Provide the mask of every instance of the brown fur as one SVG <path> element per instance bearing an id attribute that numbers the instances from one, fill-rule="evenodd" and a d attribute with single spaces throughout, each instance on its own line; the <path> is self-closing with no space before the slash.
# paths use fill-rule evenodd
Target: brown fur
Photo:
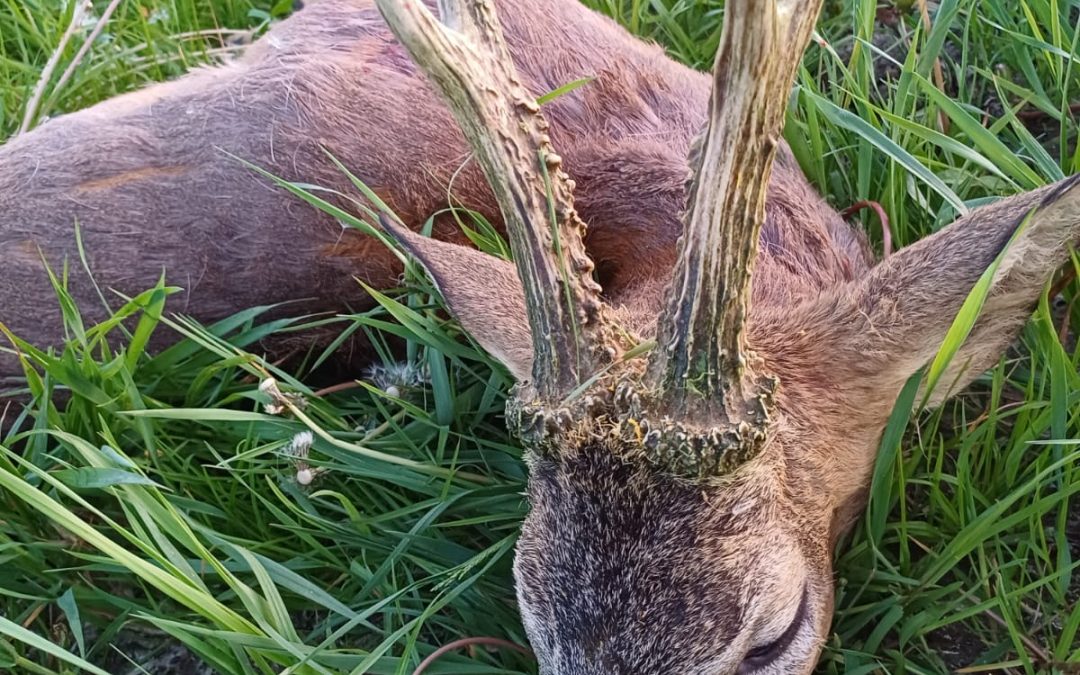
<path id="1" fill-rule="evenodd" d="M 524 525 L 515 566 L 522 615 L 545 674 L 572 675 L 639 673 L 810 673 L 832 618 L 831 550 L 862 509 L 879 438 L 901 386 L 935 355 L 966 295 L 1008 243 L 1031 208 L 1040 209 L 1003 258 L 982 315 L 929 402 L 938 403 L 996 361 L 1024 323 L 1045 282 L 1080 238 L 1080 177 L 987 206 L 858 275 L 836 274 L 844 251 L 818 247 L 777 257 L 778 248 L 760 251 L 748 341 L 781 383 L 768 443 L 759 456 L 730 475 L 696 486 L 624 457 L 633 455 L 618 445 L 564 449 L 561 460 L 534 458 L 529 492 L 532 509 Z M 474 277 L 474 265 L 454 268 L 454 248 L 412 235 L 408 245 L 431 270 L 451 306 L 476 339 L 495 353 L 527 354 L 509 366 L 514 373 L 531 373 L 527 312 L 472 297 L 468 288 L 499 287 L 509 297 L 522 297 L 514 267 L 504 262 Z M 619 310 L 627 325 L 643 327 L 647 338 L 664 301 L 662 281 L 641 286 Z M 783 647 L 767 660 L 747 654 L 779 638 Z M 814 223 L 791 221 L 784 227 L 814 229 Z M 797 232 L 779 232 L 806 243 Z"/>
<path id="2" fill-rule="evenodd" d="M 197 70 L 174 82 L 156 85 L 50 121 L 0 147 L 0 255 L 9 265 L 0 279 L 0 322 L 37 345 L 56 345 L 62 340 L 59 311 L 36 250 L 54 267 L 72 260 L 71 293 L 92 321 L 105 313 L 78 260 L 74 224 L 79 223 L 96 284 L 130 295 L 152 286 L 164 268 L 169 282 L 186 290 L 169 305 L 208 323 L 251 306 L 299 300 L 287 312 L 345 312 L 368 303 L 354 276 L 378 287 L 393 284 L 401 266 L 387 250 L 278 189 L 225 154 L 231 153 L 287 178 L 357 194 L 319 148 L 323 145 L 391 204 L 409 225 L 416 227 L 446 204 L 447 184 L 469 154 L 451 116 L 389 34 L 370 0 L 323 0 L 279 23 L 232 65 Z M 668 59 L 659 48 L 633 39 L 613 22 L 570 1 L 499 0 L 506 36 L 526 84 L 540 94 L 585 76 L 597 79 L 547 105 L 553 137 L 577 186 L 577 207 L 590 226 L 587 243 L 609 297 L 616 297 L 671 266 L 678 232 L 689 141 L 703 123 L 709 79 Z M 766 245 L 777 252 L 778 274 L 805 271 L 804 251 L 844 249 L 854 254 L 815 274 L 825 279 L 858 271 L 869 263 L 859 240 L 814 194 L 788 152 L 783 152 L 774 178 Z M 498 210 L 475 162 L 469 162 L 453 183 L 455 197 L 499 224 Z M 808 210 L 823 214 L 822 226 L 783 235 L 783 222 Z M 20 372 L 12 356 L 0 352 L 0 378 Z M 439 221 L 437 236 L 462 241 L 452 221 Z M 761 292 L 785 294 L 799 285 L 774 284 Z"/>
<path id="3" fill-rule="evenodd" d="M 647 461 L 636 445 L 601 435 L 569 435 L 563 446 L 530 457 L 529 515 L 524 523 L 515 562 L 518 597 L 525 626 L 544 675 L 608 675 L 636 673 L 811 673 L 827 633 L 833 610 L 831 548 L 862 509 L 880 435 L 902 384 L 936 354 L 962 303 L 987 268 L 1001 258 L 984 312 L 930 401 L 936 404 L 994 362 L 1025 320 L 1044 283 L 1080 236 L 1080 191 L 1074 178 L 979 210 L 873 268 L 859 239 L 793 171 L 790 154 L 781 152 L 774 175 L 754 274 L 748 344 L 780 383 L 764 449 L 730 474 L 697 481 L 673 476 Z M 501 262 L 456 264 L 461 254 L 455 247 L 396 230 L 396 234 L 428 269 L 464 326 L 522 380 L 534 375 L 527 313 L 514 266 Z M 665 273 L 642 278 L 614 302 L 625 324 L 649 338 L 664 302 Z M 494 303 L 484 288 L 498 288 L 503 297 Z M 1022 232 L 1017 229 L 1034 206 L 1037 212 Z"/>

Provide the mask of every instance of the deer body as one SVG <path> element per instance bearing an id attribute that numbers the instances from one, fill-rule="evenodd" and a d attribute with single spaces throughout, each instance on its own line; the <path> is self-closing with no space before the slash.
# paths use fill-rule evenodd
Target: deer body
<path id="1" fill-rule="evenodd" d="M 349 311 L 368 302 L 355 277 L 381 288 L 392 284 L 400 270 L 396 258 L 372 238 L 340 227 L 333 219 L 270 184 L 226 152 L 283 177 L 359 196 L 320 148 L 325 147 L 415 227 L 446 205 L 449 183 L 457 200 L 499 223 L 498 208 L 450 113 L 389 33 L 370 0 L 320 0 L 277 25 L 233 64 L 196 71 L 174 82 L 155 85 L 55 119 L 0 147 L 0 252 L 7 267 L 0 280 L 0 319 L 17 335 L 40 345 L 58 344 L 64 336 L 41 256 L 56 269 L 66 257 L 72 264 L 72 295 L 91 318 L 101 318 L 100 301 L 81 267 L 75 233 L 77 222 L 97 286 L 131 295 L 152 285 L 161 273 L 185 291 L 170 307 L 209 322 L 252 306 L 304 299 L 291 312 Z M 578 208 L 590 224 L 587 244 L 608 295 L 615 298 L 672 266 L 678 233 L 689 142 L 704 122 L 709 79 L 668 59 L 659 48 L 633 39 L 613 22 L 569 0 L 547 3 L 507 0 L 499 2 L 515 62 L 531 91 L 540 94 L 587 76 L 597 79 L 545 106 L 553 124 L 552 135 L 578 185 Z M 788 258 L 776 270 L 793 278 L 761 274 L 771 292 L 801 292 L 804 286 L 862 272 L 869 262 L 858 239 L 811 189 L 787 153 L 773 182 L 767 245 Z M 435 236 L 464 242 L 456 223 L 449 217 L 436 219 Z M 20 372 L 12 356 L 0 353 L 0 377 Z"/>

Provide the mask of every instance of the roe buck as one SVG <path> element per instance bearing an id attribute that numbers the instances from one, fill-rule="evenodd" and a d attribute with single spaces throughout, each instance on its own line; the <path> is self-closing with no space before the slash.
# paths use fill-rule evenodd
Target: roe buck
<path id="1" fill-rule="evenodd" d="M 392 29 L 449 102 L 499 200 L 516 263 L 427 238 L 384 216 L 382 226 L 425 266 L 466 328 L 517 375 L 518 382 L 507 408 L 507 420 L 529 451 L 531 508 L 517 545 L 515 573 L 523 621 L 544 675 L 771 673 L 812 672 L 832 617 L 831 549 L 863 504 L 875 450 L 893 404 L 904 383 L 935 355 L 962 303 L 985 271 L 997 262 L 984 312 L 942 380 L 952 387 L 964 384 L 996 360 L 1024 322 L 1045 283 L 1080 236 L 1080 193 L 1073 179 L 985 207 L 869 269 L 865 254 L 840 235 L 827 246 L 796 249 L 802 231 L 826 231 L 837 216 L 817 201 L 788 210 L 766 208 L 766 188 L 779 142 L 784 106 L 822 0 L 727 0 L 706 130 L 690 155 L 693 172 L 677 259 L 670 277 L 620 305 L 602 299 L 583 240 L 585 229 L 543 115 L 516 73 L 491 0 L 442 0 L 443 27 L 418 0 L 376 0 Z M 656 341 L 644 359 L 631 347 L 652 336 Z"/>
<path id="2" fill-rule="evenodd" d="M 78 261 L 75 223 L 79 224 L 90 268 L 99 287 L 131 295 L 150 287 L 165 269 L 168 282 L 186 289 L 168 305 L 208 323 L 252 306 L 308 298 L 289 312 L 341 312 L 368 302 L 354 276 L 380 288 L 394 283 L 400 270 L 397 258 L 374 239 L 340 227 L 332 218 L 281 191 L 224 152 L 243 158 L 284 178 L 358 194 L 321 149 L 328 149 L 415 227 L 446 205 L 451 176 L 456 199 L 498 223 L 498 207 L 448 110 L 387 29 L 371 0 L 319 0 L 278 24 L 234 62 L 132 93 L 56 118 L 0 147 L 0 321 L 22 338 L 42 346 L 62 342 L 60 314 L 42 264 L 42 256 L 55 268 L 67 257 L 72 263 L 70 287 L 76 303 L 94 319 L 103 318 L 100 300 Z M 499 0 L 510 54 L 530 91 L 538 95 L 588 76 L 594 81 L 547 104 L 554 139 L 565 154 L 567 168 L 578 183 L 577 206 L 592 225 L 585 242 L 609 298 L 623 297 L 628 288 L 669 269 L 674 261 L 689 142 L 705 121 L 709 78 L 668 59 L 660 48 L 634 39 L 615 23 L 572 0 Z M 786 265 L 799 266 L 804 249 L 839 250 L 833 266 L 812 268 L 824 284 L 865 271 L 869 263 L 857 236 L 823 206 L 787 152 L 772 182 L 770 214 L 828 213 L 818 227 L 789 232 L 775 244 L 794 251 Z M 453 218 L 436 221 L 436 237 L 464 241 Z M 13 356 L 0 350 L 0 378 L 22 372 Z"/>

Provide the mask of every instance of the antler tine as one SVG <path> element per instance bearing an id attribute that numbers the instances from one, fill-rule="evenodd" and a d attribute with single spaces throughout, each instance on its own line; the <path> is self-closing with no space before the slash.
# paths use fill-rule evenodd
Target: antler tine
<path id="1" fill-rule="evenodd" d="M 702 405 L 735 421 L 741 420 L 748 401 L 759 398 L 772 380 L 755 371 L 745 338 L 752 270 L 765 211 L 766 189 L 783 124 L 786 100 L 823 0 L 727 0 L 722 38 L 714 65 L 714 81 L 708 125 L 690 155 L 694 171 L 688 193 L 688 207 L 668 304 L 659 326 L 659 348 L 650 356 L 649 378 L 668 407 L 684 411 L 687 405 Z"/>
<path id="2" fill-rule="evenodd" d="M 598 365 L 611 358 L 603 303 L 591 274 L 593 267 L 581 241 L 584 226 L 573 207 L 572 182 L 560 169 L 561 159 L 552 149 L 545 121 L 533 96 L 522 86 L 503 38 L 492 0 L 439 0 L 440 10 L 458 29 L 443 27 L 419 0 L 376 0 L 389 27 L 447 101 L 480 162 L 502 210 L 519 275 L 524 286 L 535 355 L 532 383 L 541 399 L 557 400 L 594 372 Z"/>

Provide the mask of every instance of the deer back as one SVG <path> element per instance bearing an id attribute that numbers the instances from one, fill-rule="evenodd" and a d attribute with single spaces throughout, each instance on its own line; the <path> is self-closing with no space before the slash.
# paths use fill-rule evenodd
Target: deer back
<path id="1" fill-rule="evenodd" d="M 62 341 L 61 318 L 43 267 L 71 263 L 70 291 L 91 320 L 103 318 L 101 301 L 78 261 L 77 224 L 96 285 L 130 295 L 151 286 L 164 270 L 168 282 L 185 289 L 168 307 L 210 322 L 254 305 L 303 300 L 285 310 L 294 313 L 349 311 L 368 304 L 355 277 L 380 288 L 391 285 L 399 272 L 398 260 L 373 239 L 340 227 L 333 219 L 274 186 L 235 158 L 246 160 L 288 180 L 317 184 L 359 197 L 322 149 L 336 156 L 415 228 L 446 205 L 449 183 L 457 200 L 502 226 L 498 208 L 449 112 L 386 28 L 370 0 L 320 0 L 278 24 L 231 64 L 196 70 L 176 81 L 151 86 L 51 120 L 0 147 L 0 253 L 7 269 L 0 279 L 0 319 L 17 335 L 42 346 Z M 709 78 L 667 59 L 661 49 L 632 38 L 618 25 L 570 0 L 541 3 L 500 0 L 510 51 L 529 89 L 539 95 L 584 77 L 595 79 L 547 104 L 553 135 L 578 186 L 578 208 L 591 225 L 585 240 L 608 296 L 641 306 L 642 285 L 665 283 L 679 233 L 689 143 L 704 123 Z M 861 241 L 812 190 L 785 149 L 773 178 L 763 246 L 777 264 L 761 274 L 757 293 L 788 295 L 859 274 L 869 262 Z M 464 241 L 451 218 L 438 218 L 434 233 L 445 240 Z M 0 376 L 18 372 L 13 357 L 0 353 Z"/>

